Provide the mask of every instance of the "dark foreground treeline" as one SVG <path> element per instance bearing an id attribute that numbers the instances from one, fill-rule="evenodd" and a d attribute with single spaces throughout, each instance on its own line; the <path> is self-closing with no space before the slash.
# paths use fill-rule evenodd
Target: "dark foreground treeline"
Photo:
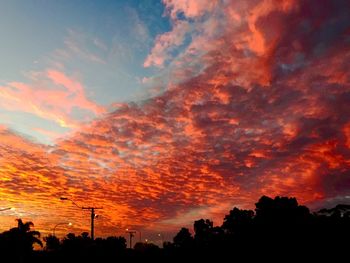
<path id="1" fill-rule="evenodd" d="M 311 213 L 307 207 L 298 205 L 296 198 L 278 197 L 272 199 L 263 195 L 256 204 L 255 211 L 234 208 L 225 217 L 222 226 L 214 226 L 212 221 L 201 219 L 194 222 L 194 236 L 189 229 L 182 228 L 174 238 L 172 242 L 165 242 L 162 249 L 153 244 L 145 243 L 136 243 L 134 249 L 127 249 L 125 237 L 118 237 L 98 238 L 92 241 L 86 232 L 79 236 L 68 234 L 62 241 L 53 236 L 44 237 L 45 246 L 41 243 L 39 231 L 31 231 L 32 222 L 23 223 L 19 218 L 18 226 L 0 234 L 0 262 L 120 262 L 133 261 L 154 262 L 174 262 L 185 261 L 204 262 L 216 260 L 230 262 L 270 261 L 287 262 L 295 261 L 302 262 L 306 260 L 313 262 L 327 260 L 333 262 L 343 261 L 348 263 L 350 255 L 350 205 L 339 205 L 332 209 L 323 209 L 316 213 Z M 34 251 L 32 246 L 36 243 L 44 247 L 41 251 Z"/>

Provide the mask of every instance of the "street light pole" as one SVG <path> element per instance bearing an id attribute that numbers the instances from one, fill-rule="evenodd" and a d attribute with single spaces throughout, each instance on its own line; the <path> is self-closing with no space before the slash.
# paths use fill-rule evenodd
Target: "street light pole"
<path id="1" fill-rule="evenodd" d="M 64 201 L 67 200 L 71 201 L 75 206 L 81 209 L 85 210 L 89 210 L 90 212 L 91 224 L 90 235 L 92 240 L 94 240 L 94 220 L 96 216 L 95 211 L 95 210 L 100 209 L 102 209 L 102 207 L 88 207 L 80 206 L 72 200 L 68 198 L 64 197 L 60 197 L 60 200 Z"/>
<path id="2" fill-rule="evenodd" d="M 54 228 L 53 229 L 53 236 L 55 236 L 55 232 L 56 228 L 60 225 L 63 225 L 68 224 L 64 222 L 63 224 L 63 222 L 61 223 L 56 224 Z M 73 224 L 70 222 L 69 221 L 68 226 L 71 226 Z"/>
<path id="3" fill-rule="evenodd" d="M 9 208 L 4 208 L 0 209 L 0 212 L 10 210 L 15 210 L 15 208 L 11 207 L 7 207 Z"/>

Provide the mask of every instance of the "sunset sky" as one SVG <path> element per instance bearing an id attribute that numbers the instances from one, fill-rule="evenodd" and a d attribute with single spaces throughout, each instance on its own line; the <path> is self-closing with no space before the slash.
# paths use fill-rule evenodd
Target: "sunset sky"
<path id="1" fill-rule="evenodd" d="M 59 222 L 73 222 L 72 228 L 60 227 L 57 231 L 60 238 L 69 231 L 78 234 L 89 229 L 89 214 L 59 200 L 59 196 L 67 196 L 82 205 L 103 206 L 96 221 L 96 236 L 123 235 L 126 228 L 138 229 L 148 238 L 157 242 L 157 233 L 163 233 L 167 240 L 182 226 L 190 227 L 195 219 L 209 218 L 219 225 L 223 217 L 232 207 L 251 208 L 261 195 L 281 195 L 298 197 L 299 202 L 313 208 L 328 207 L 338 203 L 350 203 L 350 2 L 346 0 L 119 0 L 112 1 L 71 0 L 2 0 L 0 7 L 0 208 L 15 207 L 15 211 L 0 212 L 0 232 L 14 227 L 16 218 L 33 221 L 36 229 L 46 235 Z"/>

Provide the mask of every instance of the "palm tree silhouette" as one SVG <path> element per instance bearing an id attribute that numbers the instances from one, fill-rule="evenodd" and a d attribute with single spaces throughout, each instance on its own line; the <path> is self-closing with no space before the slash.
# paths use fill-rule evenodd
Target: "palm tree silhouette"
<path id="1" fill-rule="evenodd" d="M 13 228 L 9 230 L 2 233 L 0 238 L 1 248 L 3 250 L 2 257 L 11 259 L 11 262 L 25 262 L 31 254 L 34 248 L 34 244 L 38 244 L 42 247 L 43 245 L 40 239 L 40 233 L 37 231 L 30 230 L 35 225 L 31 222 L 23 222 L 22 219 L 16 219 L 18 226 Z"/>
<path id="2" fill-rule="evenodd" d="M 30 221 L 24 223 L 21 219 L 16 219 L 16 220 L 18 224 L 17 228 L 13 228 L 9 231 L 17 232 L 18 239 L 19 238 L 22 242 L 23 247 L 26 251 L 26 247 L 27 248 L 31 250 L 33 249 L 34 244 L 38 244 L 42 247 L 43 246 L 42 241 L 38 238 L 40 238 L 40 232 L 38 231 L 31 230 L 31 228 L 35 225 Z"/>

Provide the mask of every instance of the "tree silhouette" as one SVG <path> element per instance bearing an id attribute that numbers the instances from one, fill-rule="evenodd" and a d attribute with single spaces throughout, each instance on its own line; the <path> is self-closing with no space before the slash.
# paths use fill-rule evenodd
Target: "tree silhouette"
<path id="1" fill-rule="evenodd" d="M 48 235 L 48 236 L 43 238 L 43 240 L 44 240 L 46 244 L 45 249 L 48 250 L 55 250 L 59 249 L 60 245 L 59 239 L 56 236 L 52 235 Z"/>
<path id="2" fill-rule="evenodd" d="M 250 210 L 242 210 L 235 207 L 229 212 L 229 214 L 224 217 L 223 223 L 221 227 L 225 235 L 224 236 L 223 246 L 229 247 L 230 246 L 240 246 L 247 245 L 251 243 L 254 236 L 254 211 Z"/>
<path id="3" fill-rule="evenodd" d="M 209 246 L 211 242 L 212 236 L 213 222 L 208 219 L 204 220 L 205 219 L 201 219 L 194 222 L 194 228 L 195 234 L 194 238 L 197 246 L 200 247 L 209 247 Z"/>
<path id="4" fill-rule="evenodd" d="M 21 262 L 26 257 L 30 255 L 34 248 L 34 244 L 38 244 L 42 247 L 43 245 L 40 239 L 40 233 L 37 231 L 32 231 L 31 228 L 35 225 L 31 222 L 23 222 L 22 219 L 16 219 L 17 223 L 17 227 L 13 228 L 1 234 L 1 243 L 0 245 L 4 252 L 3 256 L 11 258 L 15 261 L 16 259 Z"/>
<path id="5" fill-rule="evenodd" d="M 197 249 L 205 249 L 208 251 L 207 252 L 211 250 L 216 250 L 222 246 L 223 239 L 224 235 L 224 232 L 222 228 L 218 226 L 214 227 L 213 223 L 214 222 L 208 219 L 204 220 L 205 219 L 201 219 L 194 222 L 194 228 L 195 234 L 194 238 L 195 244 Z"/>
<path id="6" fill-rule="evenodd" d="M 231 210 L 230 210 L 229 214 L 225 216 L 222 226 L 226 234 L 237 234 L 241 233 L 245 231 L 249 228 L 252 227 L 254 216 L 254 211 L 250 210 L 242 210 L 235 207 Z"/>
<path id="7" fill-rule="evenodd" d="M 350 205 L 340 204 L 338 205 L 337 205 L 333 208 L 327 209 L 325 208 L 318 211 L 317 214 L 322 215 L 339 216 L 337 217 L 345 215 L 346 218 L 349 215 L 350 211 Z"/>
<path id="8" fill-rule="evenodd" d="M 137 242 L 134 247 L 135 250 L 142 253 L 153 253 L 153 254 L 159 251 L 159 247 L 156 245 L 152 243 L 149 243 Z"/>
<path id="9" fill-rule="evenodd" d="M 42 247 L 43 245 L 40 239 L 40 232 L 36 231 L 32 231 L 31 229 L 34 225 L 31 221 L 23 223 L 22 219 L 16 219 L 18 226 L 15 228 L 13 228 L 3 234 L 7 236 L 10 242 L 15 242 L 20 251 L 25 252 L 32 251 L 35 243 Z"/>
<path id="10" fill-rule="evenodd" d="M 81 234 L 81 238 L 85 240 L 86 240 L 90 239 L 89 234 L 88 232 L 82 232 Z"/>
<path id="11" fill-rule="evenodd" d="M 136 243 L 133 249 L 126 249 L 126 239 L 122 237 L 97 238 L 93 241 L 86 232 L 77 236 L 70 232 L 61 242 L 55 237 L 51 235 L 44 238 L 46 242 L 46 249 L 42 251 L 33 251 L 33 245 L 36 243 L 42 246 L 39 232 L 30 230 L 34 225 L 30 222 L 24 222 L 20 219 L 17 220 L 18 226 L 0 234 L 0 254 L 5 262 L 54 262 L 101 262 L 148 261 L 177 262 L 181 260 L 206 261 L 210 259 L 220 260 L 233 259 L 237 261 L 261 261 L 266 260 L 283 262 L 287 260 L 294 261 L 301 261 L 308 259 L 312 262 L 324 260 L 326 256 L 332 256 L 332 261 L 336 261 L 346 254 L 348 243 L 343 240 L 350 235 L 350 206 L 345 204 L 322 210 L 311 214 L 308 208 L 299 204 L 295 198 L 281 197 L 271 198 L 263 195 L 256 204 L 255 212 L 251 210 L 242 210 L 235 207 L 225 216 L 221 226 L 214 226 L 213 221 L 206 219 L 196 220 L 193 225 L 194 237 L 188 228 L 182 228 L 175 236 L 172 242 L 163 242 L 163 249 L 149 243 Z"/>
<path id="12" fill-rule="evenodd" d="M 193 238 L 188 228 L 182 228 L 181 229 L 176 235 L 173 239 L 175 247 L 184 249 L 188 249 L 192 247 L 193 245 Z"/>
<path id="13" fill-rule="evenodd" d="M 125 250 L 127 246 L 126 244 L 126 240 L 124 237 L 118 236 L 120 237 L 111 236 L 104 239 L 100 238 L 96 238 L 95 241 L 96 245 L 108 251 L 120 251 Z"/>
<path id="14" fill-rule="evenodd" d="M 77 252 L 81 253 L 84 250 L 91 246 L 93 242 L 91 238 L 89 236 L 87 232 L 84 232 L 80 234 L 82 235 L 77 236 L 73 233 L 69 233 L 62 241 L 62 249 L 70 253 Z"/>
<path id="15" fill-rule="evenodd" d="M 38 238 L 40 238 L 40 232 L 38 231 L 30 231 L 31 227 L 35 227 L 33 223 L 29 221 L 30 222 L 23 223 L 22 219 L 16 219 L 16 220 L 18 223 L 18 227 L 13 229 L 12 230 L 16 232 L 17 230 L 20 237 L 23 237 L 23 245 L 28 247 L 29 251 L 33 249 L 33 245 L 36 244 L 40 245 L 41 247 L 43 246 L 42 241 Z M 30 246 L 30 250 L 29 248 Z"/>
<path id="16" fill-rule="evenodd" d="M 280 223 L 301 222 L 308 219 L 310 216 L 310 212 L 307 207 L 298 205 L 296 198 L 280 197 L 278 196 L 273 199 L 266 196 L 262 196 L 256 204 L 256 215 L 255 220 L 260 221 L 267 223 Z"/>

